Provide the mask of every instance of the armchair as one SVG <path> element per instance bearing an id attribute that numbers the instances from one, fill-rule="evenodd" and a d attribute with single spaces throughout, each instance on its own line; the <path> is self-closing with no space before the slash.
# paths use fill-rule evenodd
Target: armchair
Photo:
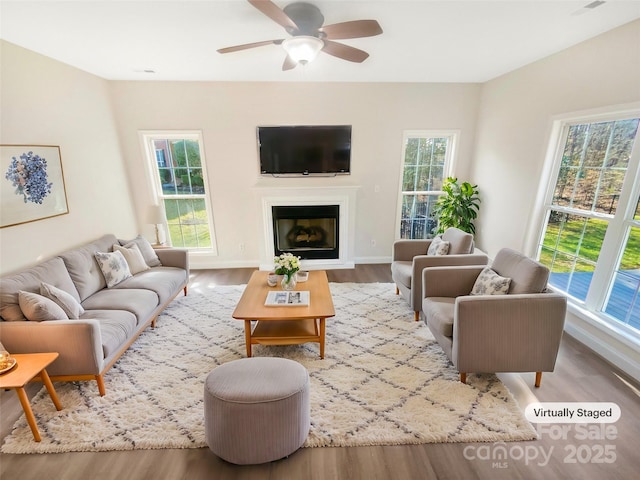
<path id="1" fill-rule="evenodd" d="M 553 372 L 563 331 L 566 311 L 566 297 L 546 290 L 549 271 L 546 267 L 513 250 L 501 249 L 490 267 L 499 276 L 511 279 L 507 294 L 470 294 L 476 285 L 476 281 L 485 267 L 477 266 L 427 268 L 422 273 L 422 307 L 427 325 L 450 360 L 460 373 L 460 380 L 465 383 L 468 372 L 536 372 L 535 386 L 539 388 L 543 371 Z"/>
<path id="2" fill-rule="evenodd" d="M 474 253 L 474 244 L 472 235 L 456 228 L 448 228 L 442 236 L 442 240 L 449 243 L 449 249 L 447 255 L 426 255 L 433 240 L 413 240 L 405 239 L 396 241 L 393 246 L 391 270 L 392 278 L 396 285 L 396 294 L 402 294 L 414 311 L 414 319 L 418 322 L 422 304 L 422 269 L 429 267 L 456 265 L 487 265 L 488 257 L 482 253 Z"/>

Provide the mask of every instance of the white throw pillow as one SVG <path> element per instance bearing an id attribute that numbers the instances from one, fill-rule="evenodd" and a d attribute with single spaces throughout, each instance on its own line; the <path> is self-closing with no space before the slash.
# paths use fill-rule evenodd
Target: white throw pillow
<path id="1" fill-rule="evenodd" d="M 122 253 L 117 251 L 111 253 L 97 252 L 96 251 L 95 256 L 105 279 L 108 289 L 115 286 L 124 280 L 132 276 L 127 263 Z"/>
<path id="2" fill-rule="evenodd" d="M 113 246 L 113 251 L 120 251 L 123 255 L 129 267 L 131 274 L 134 275 L 140 272 L 150 269 L 145 260 L 137 244 L 133 243 L 128 246 L 121 246 L 115 243 Z"/>
<path id="3" fill-rule="evenodd" d="M 155 251 L 149 242 L 145 238 L 139 235 L 137 237 L 131 240 L 127 241 L 123 240 L 118 240 L 123 246 L 128 247 L 132 244 L 136 244 L 139 248 L 147 265 L 151 267 L 158 266 L 162 265 Z"/>
<path id="4" fill-rule="evenodd" d="M 447 255 L 450 247 L 450 242 L 441 240 L 443 239 L 439 236 L 437 236 L 432 239 L 427 252 L 427 255 Z"/>
<path id="5" fill-rule="evenodd" d="M 470 295 L 501 295 L 508 294 L 511 280 L 510 278 L 500 276 L 493 270 L 489 267 L 485 267 L 477 278 Z"/>
<path id="6" fill-rule="evenodd" d="M 81 305 L 72 295 L 67 292 L 52 285 L 43 282 L 40 286 L 40 294 L 45 297 L 53 301 L 64 310 L 69 319 L 77 319 L 84 313 L 84 309 Z"/>
<path id="7" fill-rule="evenodd" d="M 44 321 L 68 319 L 67 315 L 62 308 L 53 301 L 41 295 L 35 293 L 23 291 L 18 291 L 18 297 L 19 305 L 25 317 L 30 321 Z"/>

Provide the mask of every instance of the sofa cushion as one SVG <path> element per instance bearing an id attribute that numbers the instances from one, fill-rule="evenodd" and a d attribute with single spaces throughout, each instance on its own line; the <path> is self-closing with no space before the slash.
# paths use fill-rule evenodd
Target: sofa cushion
<path id="1" fill-rule="evenodd" d="M 22 321 L 27 320 L 19 306 L 18 292 L 21 290 L 36 293 L 40 291 L 40 284 L 44 281 L 61 289 L 72 295 L 75 299 L 80 300 L 78 293 L 62 259 L 57 257 L 37 265 L 8 276 L 0 278 L 0 316 L 7 321 Z"/>
<path id="2" fill-rule="evenodd" d="M 122 347 L 122 346 L 134 333 L 136 329 L 137 323 L 135 315 L 130 312 L 121 310 L 87 310 L 82 314 L 81 319 L 94 319 L 98 321 L 100 326 L 101 340 L 104 357 L 107 358 L 112 354 Z"/>
<path id="3" fill-rule="evenodd" d="M 449 337 L 453 337 L 453 324 L 454 316 L 455 298 L 441 297 L 428 297 L 423 300 L 423 305 L 422 305 L 426 318 L 429 318 L 429 328 L 440 333 L 444 336 Z"/>
<path id="4" fill-rule="evenodd" d="M 154 267 L 139 273 L 119 284 L 116 288 L 129 288 L 146 289 L 154 291 L 160 299 L 160 303 L 164 303 L 170 300 L 182 286 L 186 283 L 187 279 L 186 271 L 181 268 L 160 266 L 162 267 Z"/>
<path id="5" fill-rule="evenodd" d="M 132 276 L 128 265 L 122 253 L 118 251 L 113 252 L 96 252 L 95 255 L 99 266 L 105 279 L 107 288 L 111 288 L 128 278 Z"/>
<path id="6" fill-rule="evenodd" d="M 549 275 L 549 271 L 547 267 L 527 257 L 521 253 L 508 248 L 503 248 L 497 254 L 492 264 L 492 269 L 501 276 L 511 278 L 509 293 L 514 294 L 520 294 L 541 293 L 545 291 Z"/>
<path id="7" fill-rule="evenodd" d="M 113 246 L 113 251 L 119 251 L 124 257 L 129 267 L 131 274 L 134 275 L 138 273 L 149 269 L 150 268 L 145 261 L 139 248 L 137 244 L 133 243 L 126 247 L 115 244 Z"/>
<path id="8" fill-rule="evenodd" d="M 447 255 L 449 251 L 450 247 L 450 242 L 441 240 L 443 239 L 439 236 L 434 237 L 429 246 L 427 251 L 427 255 Z"/>
<path id="9" fill-rule="evenodd" d="M 139 248 L 148 266 L 152 267 L 162 265 L 158 257 L 150 243 L 145 238 L 139 235 L 137 237 L 131 240 L 119 240 L 119 243 L 123 246 L 128 247 L 132 244 L 136 244 Z"/>
<path id="10" fill-rule="evenodd" d="M 70 294 L 54 286 L 44 282 L 42 282 L 40 288 L 40 294 L 43 296 L 48 298 L 53 301 L 63 309 L 63 310 L 70 319 L 77 319 L 84 311 L 84 310 L 80 303 Z"/>
<path id="11" fill-rule="evenodd" d="M 395 282 L 399 282 L 406 286 L 407 288 L 411 288 L 412 271 L 413 267 L 413 261 L 394 261 L 391 266 L 392 272 L 392 276 Z"/>
<path id="12" fill-rule="evenodd" d="M 469 295 L 503 295 L 508 293 L 511 281 L 510 278 L 500 276 L 493 270 L 489 267 L 485 267 L 478 276 Z"/>
<path id="13" fill-rule="evenodd" d="M 60 255 L 63 260 L 77 290 L 81 302 L 98 291 L 106 288 L 106 282 L 95 257 L 95 252 L 106 252 L 110 251 L 113 244 L 117 241 L 114 235 L 108 234 L 86 245 L 66 252 Z"/>
<path id="14" fill-rule="evenodd" d="M 61 307 L 51 300 L 41 295 L 35 293 L 23 291 L 19 291 L 18 297 L 20 307 L 25 317 L 30 321 L 35 321 L 37 322 L 44 321 L 68 319 L 67 315 Z"/>
<path id="15" fill-rule="evenodd" d="M 104 289 L 96 293 L 81 303 L 85 310 L 124 310 L 133 313 L 136 317 L 138 323 L 147 320 L 152 312 L 159 304 L 159 298 L 157 294 L 151 290 L 141 289 L 125 289 L 114 288 L 110 289 Z"/>
<path id="16" fill-rule="evenodd" d="M 442 236 L 443 241 L 448 241 L 450 244 L 448 255 L 468 254 L 472 253 L 474 248 L 473 235 L 456 228 L 447 228 Z"/>

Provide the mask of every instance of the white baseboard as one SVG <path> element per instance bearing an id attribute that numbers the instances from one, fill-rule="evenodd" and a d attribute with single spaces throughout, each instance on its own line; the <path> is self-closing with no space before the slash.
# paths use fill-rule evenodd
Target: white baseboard
<path id="1" fill-rule="evenodd" d="M 569 308 L 565 325 L 565 332 L 579 341 L 609 362 L 640 383 L 640 355 L 638 346 L 633 339 L 618 333 L 598 320 L 582 314 L 574 308 Z"/>

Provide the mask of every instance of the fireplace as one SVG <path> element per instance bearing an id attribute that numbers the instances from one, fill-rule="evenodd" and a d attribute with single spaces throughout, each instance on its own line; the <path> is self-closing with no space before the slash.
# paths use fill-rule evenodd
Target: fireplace
<path id="1" fill-rule="evenodd" d="M 339 220 L 340 209 L 339 205 L 286 205 L 282 206 L 272 206 L 273 235 L 275 256 L 287 252 L 298 256 L 303 260 L 336 259 L 340 258 L 339 253 Z"/>
<path id="2" fill-rule="evenodd" d="M 263 234 L 261 244 L 260 270 L 272 271 L 274 255 L 278 255 L 284 250 L 302 258 L 302 269 L 307 270 L 317 270 L 343 268 L 354 268 L 354 244 L 356 236 L 355 222 L 356 218 L 356 196 L 358 187 L 348 186 L 310 186 L 270 187 L 260 186 L 255 189 L 262 215 L 260 226 Z M 309 226 L 320 226 L 324 231 L 320 235 L 335 242 L 335 248 L 316 244 L 319 239 L 317 230 L 301 232 L 298 242 L 306 240 L 308 244 L 289 245 L 290 248 L 279 248 L 277 234 L 279 228 L 273 218 L 279 207 L 285 207 L 284 214 L 282 231 L 285 239 L 294 225 L 292 215 L 299 216 L 303 212 Z M 318 210 L 318 207 L 332 207 L 326 211 Z M 329 222 L 319 220 L 323 218 L 336 218 Z M 299 218 L 298 225 L 307 228 Z M 312 211 L 316 211 L 315 215 L 308 215 Z M 335 235 L 331 232 L 335 224 Z M 299 207 L 293 210 L 287 210 L 291 207 Z M 306 251 L 300 251 L 304 247 Z"/>

